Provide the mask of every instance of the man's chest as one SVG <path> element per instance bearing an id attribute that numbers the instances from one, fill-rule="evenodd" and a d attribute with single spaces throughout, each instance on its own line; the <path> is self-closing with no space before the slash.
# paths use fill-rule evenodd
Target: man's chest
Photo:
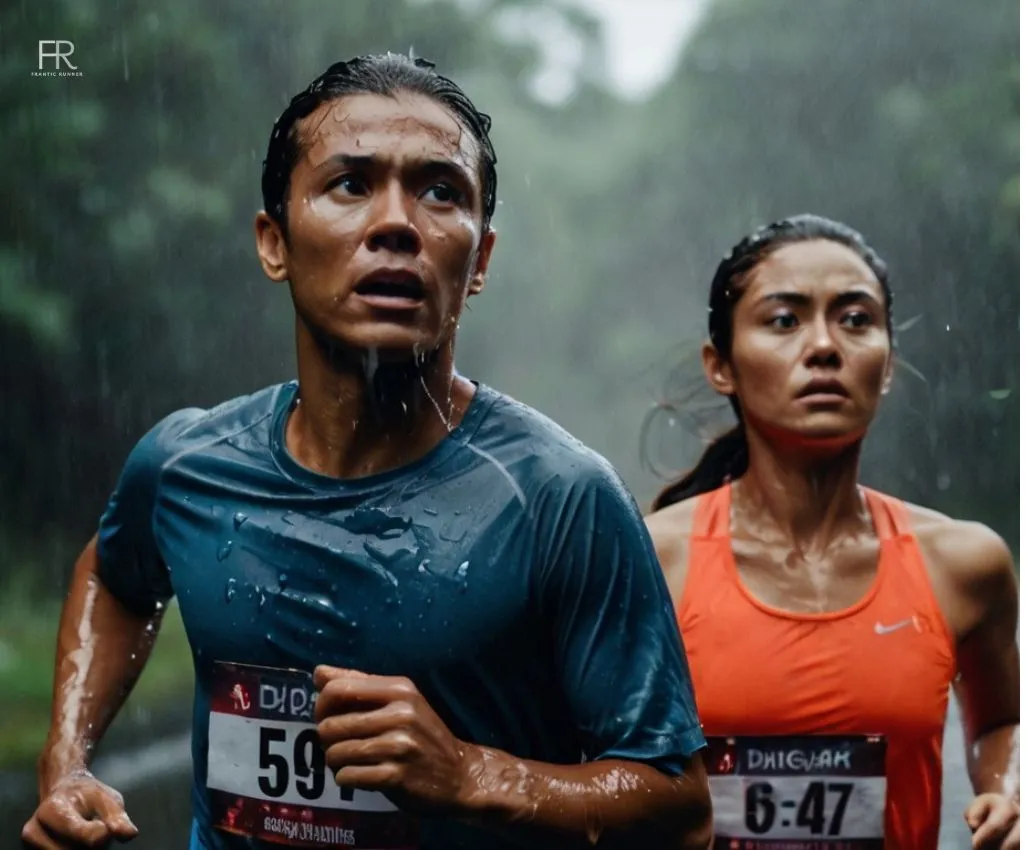
<path id="1" fill-rule="evenodd" d="M 277 503 L 195 505 L 160 530 L 162 547 L 202 677 L 204 662 L 227 661 L 311 669 L 321 662 L 373 672 L 405 675 L 471 660 L 481 648 L 516 632 L 523 621 L 529 594 L 529 543 L 517 515 L 470 509 L 441 512 L 416 501 L 397 508 L 366 507 L 330 508 Z"/>

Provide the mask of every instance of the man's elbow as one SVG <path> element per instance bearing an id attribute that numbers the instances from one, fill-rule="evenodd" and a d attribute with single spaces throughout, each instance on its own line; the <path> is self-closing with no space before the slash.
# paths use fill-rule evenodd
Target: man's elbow
<path id="1" fill-rule="evenodd" d="M 665 807 L 655 830 L 658 839 L 650 833 L 644 843 L 647 850 L 709 850 L 713 840 L 712 804 L 707 779 L 703 770 L 692 776 L 690 771 L 678 780 L 683 785 L 678 785 L 676 797 L 672 805 Z M 635 842 L 632 847 L 639 846 Z"/>
<path id="2" fill-rule="evenodd" d="M 704 815 L 700 823 L 692 827 L 683 838 L 680 847 L 684 850 L 708 850 L 712 846 L 713 838 L 712 815 L 710 807 L 706 815 Z"/>
<path id="3" fill-rule="evenodd" d="M 713 838 L 712 806 L 707 783 L 703 778 L 701 785 L 701 791 L 696 797 L 688 808 L 688 818 L 682 826 L 679 842 L 673 845 L 681 850 L 709 850 L 712 844 Z"/>

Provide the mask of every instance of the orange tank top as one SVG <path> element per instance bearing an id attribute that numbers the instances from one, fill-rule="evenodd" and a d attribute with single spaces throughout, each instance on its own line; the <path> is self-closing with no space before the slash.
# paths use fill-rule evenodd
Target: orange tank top
<path id="1" fill-rule="evenodd" d="M 850 608 L 822 614 L 798 614 L 775 609 L 758 601 L 740 581 L 730 540 L 730 485 L 698 497 L 691 534 L 689 570 L 677 613 L 690 667 L 699 713 L 709 745 L 705 754 L 714 804 L 715 848 L 735 850 L 937 850 L 940 817 L 942 772 L 941 752 L 949 689 L 955 669 L 953 636 L 936 600 L 904 503 L 867 489 L 864 493 L 881 547 L 877 575 L 865 596 Z"/>

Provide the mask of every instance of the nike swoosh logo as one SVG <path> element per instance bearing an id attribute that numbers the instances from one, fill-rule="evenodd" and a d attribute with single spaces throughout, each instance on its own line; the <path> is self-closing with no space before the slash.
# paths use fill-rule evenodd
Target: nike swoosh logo
<path id="1" fill-rule="evenodd" d="M 899 630 L 915 623 L 915 618 L 913 617 L 891 625 L 885 626 L 878 621 L 875 623 L 874 630 L 877 635 L 884 635 Z"/>

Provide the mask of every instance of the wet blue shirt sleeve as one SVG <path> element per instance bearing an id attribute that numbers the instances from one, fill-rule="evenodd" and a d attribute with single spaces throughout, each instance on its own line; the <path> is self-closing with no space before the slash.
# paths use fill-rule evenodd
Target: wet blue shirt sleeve
<path id="1" fill-rule="evenodd" d="M 552 631 L 564 693 L 576 717 L 587 761 L 612 758 L 645 762 L 676 776 L 686 768 L 687 757 L 704 746 L 684 651 L 671 604 L 652 543 L 636 504 L 612 469 L 599 469 L 576 480 L 565 494 L 543 500 L 549 552 L 542 560 L 538 592 L 542 613 Z"/>
<path id="2" fill-rule="evenodd" d="M 158 548 L 153 527 L 153 518 L 161 473 L 165 464 L 177 450 L 175 435 L 197 414 L 196 410 L 183 410 L 166 417 L 141 438 L 129 455 L 99 523 L 97 546 L 99 561 L 99 577 L 108 590 L 129 610 L 140 615 L 152 614 L 159 603 L 165 603 L 173 594 L 169 575 Z"/>

